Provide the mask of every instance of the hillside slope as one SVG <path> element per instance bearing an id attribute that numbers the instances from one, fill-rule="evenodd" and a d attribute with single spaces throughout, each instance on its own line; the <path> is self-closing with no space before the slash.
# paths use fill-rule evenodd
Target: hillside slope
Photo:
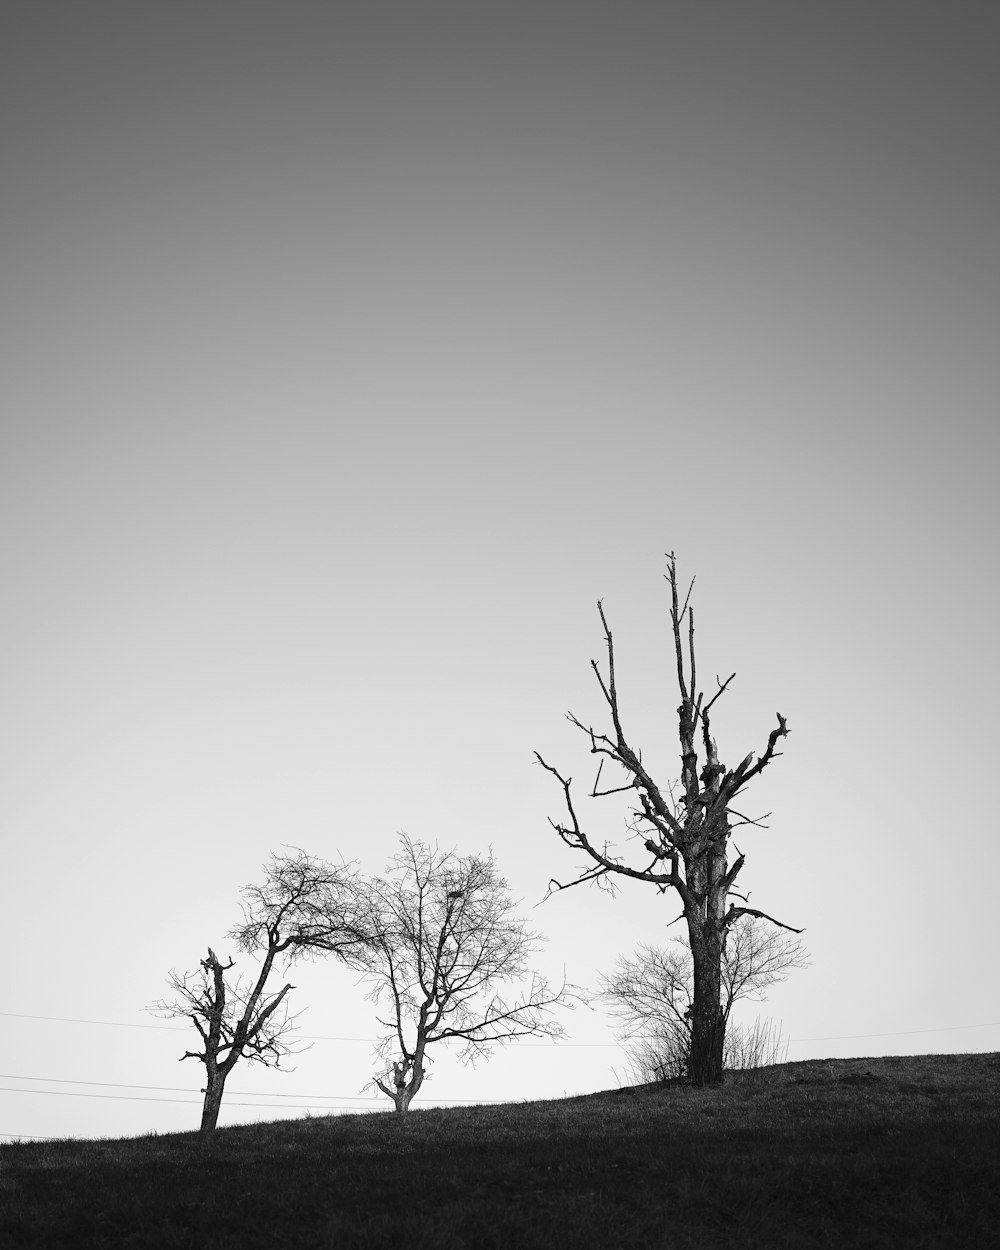
<path id="1" fill-rule="evenodd" d="M 735 1075 L 720 1089 L 638 1087 L 548 1102 L 295 1120 L 222 1129 L 207 1151 L 192 1134 L 132 1139 L 10 1145 L 0 1148 L 0 1243 L 7 1247 L 189 1247 L 225 1249 L 406 1246 L 408 1250 L 450 1250 L 522 1247 L 810 1247 L 960 1247 L 991 1244 L 1000 1221 L 1000 1054 L 811 1061 Z"/>

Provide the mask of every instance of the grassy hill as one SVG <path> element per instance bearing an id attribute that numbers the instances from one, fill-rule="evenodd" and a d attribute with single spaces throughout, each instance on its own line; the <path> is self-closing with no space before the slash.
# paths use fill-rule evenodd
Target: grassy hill
<path id="1" fill-rule="evenodd" d="M 641 1248 L 788 1247 L 975 1247 L 995 1245 L 1000 1227 L 1000 1054 L 810 1061 L 734 1075 L 719 1089 L 639 1087 L 550 1102 L 315 1118 L 222 1129 L 206 1151 L 193 1134 L 0 1146 L 0 1246 L 13 1247 L 191 1247 L 200 1250 L 377 1247 L 447 1250 L 526 1247 Z"/>

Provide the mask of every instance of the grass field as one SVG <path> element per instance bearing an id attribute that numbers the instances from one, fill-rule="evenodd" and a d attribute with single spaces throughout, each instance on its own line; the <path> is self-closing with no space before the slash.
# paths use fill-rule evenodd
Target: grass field
<path id="1" fill-rule="evenodd" d="M 686 1247 L 853 1247 L 988 1247 L 1000 1242 L 1000 1054 L 809 1061 L 732 1075 L 721 1089 L 639 1087 L 556 1101 L 293 1120 L 221 1129 L 207 1150 L 193 1134 L 0 1146 L 0 1247 L 191 1247 L 200 1250 L 375 1247 L 446 1250 L 512 1247 Z"/>

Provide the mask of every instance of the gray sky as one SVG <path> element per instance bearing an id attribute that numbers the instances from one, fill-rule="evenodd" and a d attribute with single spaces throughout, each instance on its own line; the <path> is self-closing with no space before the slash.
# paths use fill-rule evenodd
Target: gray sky
<path id="1" fill-rule="evenodd" d="M 550 877 L 568 878 L 576 863 L 547 826 L 561 799 L 533 749 L 589 785 L 593 763 L 563 713 L 601 714 L 588 660 L 601 654 L 599 596 L 615 631 L 625 723 L 664 779 L 678 771 L 663 552 L 695 574 L 702 671 L 738 674 L 716 721 L 724 760 L 761 748 L 779 709 L 793 732 L 753 798 L 771 827 L 740 838 L 753 904 L 805 928 L 812 959 L 766 1006 L 791 1040 L 789 1058 L 998 1049 L 990 885 L 1000 865 L 995 814 L 973 783 L 996 755 L 998 268 L 996 17 L 990 4 L 305 4 L 7 5 L 0 40 L 0 577 L 0 795 L 6 867 L 0 887 L 6 929 L 0 1135 L 113 1135 L 196 1126 L 200 1068 L 176 1059 L 192 1039 L 145 1016 L 171 967 L 190 968 L 238 917 L 238 890 L 283 843 L 381 868 L 401 831 L 470 853 L 491 845 L 527 915 L 550 937 L 543 966 L 587 985 L 639 942 L 664 940 L 677 904 L 628 884 L 617 900 L 580 888 L 539 904 Z M 374 1014 L 349 975 L 322 964 L 295 972 L 302 1033 L 318 1039 L 291 1075 L 236 1070 L 222 1122 L 256 1118 L 355 1103 L 369 1074 Z M 567 1019 L 570 1046 L 517 1048 L 472 1072 L 441 1056 L 420 1101 L 554 1096 L 614 1086 L 628 1064 L 603 1013 L 582 1008 Z M 623 827 L 609 804 L 592 818 L 614 840 Z"/>

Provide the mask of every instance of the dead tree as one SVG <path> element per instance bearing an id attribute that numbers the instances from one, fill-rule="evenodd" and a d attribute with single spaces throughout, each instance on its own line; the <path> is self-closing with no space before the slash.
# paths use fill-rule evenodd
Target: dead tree
<path id="1" fill-rule="evenodd" d="M 159 1001 L 150 1009 L 167 1018 L 186 1017 L 192 1021 L 202 1041 L 201 1051 L 186 1051 L 180 1059 L 195 1058 L 204 1065 L 206 1082 L 200 1132 L 206 1142 L 215 1131 L 222 1102 L 226 1080 L 240 1059 L 276 1067 L 291 1048 L 285 1040 L 293 1024 L 286 1011 L 278 1012 L 293 987 L 287 983 L 277 994 L 266 997 L 264 992 L 277 950 L 270 949 L 258 976 L 250 988 L 227 985 L 226 974 L 233 966 L 232 958 L 223 965 L 210 946 L 197 974 L 171 972 L 169 983 L 175 995 L 172 999 Z"/>
<path id="2" fill-rule="evenodd" d="M 379 1023 L 389 1032 L 378 1051 L 386 1060 L 392 1051 L 399 1057 L 372 1081 L 404 1113 L 427 1078 L 428 1049 L 448 1041 L 461 1047 L 461 1058 L 472 1062 L 488 1053 L 491 1046 L 525 1036 L 561 1037 L 563 1027 L 549 1015 L 553 1007 L 567 1005 L 568 987 L 555 990 L 527 965 L 542 939 L 514 914 L 514 904 L 491 856 L 461 856 L 401 835 L 401 850 L 389 863 L 385 879 L 373 879 L 365 928 L 372 940 L 347 956 L 348 963 L 360 970 L 372 987 L 370 998 L 389 1009 Z"/>
<path id="3" fill-rule="evenodd" d="M 644 852 L 627 861 L 593 839 L 581 823 L 571 793 L 571 781 L 536 753 L 537 761 L 561 783 L 567 815 L 563 821 L 549 820 L 561 838 L 570 848 L 584 852 L 592 863 L 573 882 L 550 884 L 558 890 L 589 881 L 611 883 L 617 875 L 649 883 L 664 891 L 675 890 L 682 904 L 693 961 L 693 995 L 688 1079 L 698 1087 L 722 1081 L 725 1020 L 721 1003 L 723 950 L 728 932 L 740 916 L 755 916 L 792 929 L 753 907 L 734 888 L 745 858 L 738 849 L 732 864 L 729 859 L 730 839 L 736 827 L 761 823 L 742 815 L 733 805 L 752 780 L 780 754 L 775 747 L 790 732 L 780 712 L 761 755 L 750 753 L 732 770 L 721 761 L 709 718 L 716 703 L 729 687 L 736 674 L 720 682 L 710 698 L 698 687 L 695 651 L 695 625 L 691 598 L 693 579 L 681 604 L 675 558 L 670 552 L 666 577 L 671 591 L 671 618 L 680 704 L 677 710 L 681 768 L 679 787 L 658 785 L 623 729 L 616 679 L 613 638 L 601 602 L 597 602 L 607 649 L 607 675 L 594 660 L 591 664 L 611 716 L 612 731 L 603 734 L 568 713 L 568 719 L 587 736 L 591 753 L 600 757 L 592 799 L 625 792 L 637 796 L 638 806 L 630 812 L 630 829 Z M 600 790 L 601 767 L 607 758 L 620 767 L 629 779 L 623 784 Z M 742 905 L 728 901 L 731 893 Z"/>

